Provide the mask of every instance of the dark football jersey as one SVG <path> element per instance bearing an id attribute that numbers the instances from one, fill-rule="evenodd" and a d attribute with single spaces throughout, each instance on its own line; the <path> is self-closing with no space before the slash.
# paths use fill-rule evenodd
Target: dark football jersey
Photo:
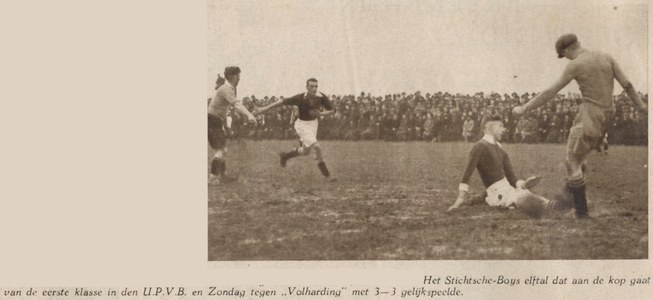
<path id="1" fill-rule="evenodd" d="M 327 96 L 319 92 L 313 98 L 306 93 L 299 94 L 289 98 L 285 98 L 283 102 L 284 105 L 296 105 L 299 109 L 299 119 L 304 121 L 308 121 L 315 120 L 315 118 L 309 115 L 311 110 L 321 110 L 323 106 L 323 108 L 327 110 L 332 110 L 333 106 Z"/>
<path id="2" fill-rule="evenodd" d="M 480 176 L 486 188 L 505 177 L 514 188 L 517 178 L 514 172 L 507 153 L 499 145 L 490 143 L 483 139 L 480 139 L 474 146 L 470 154 L 469 160 L 461 181 L 463 184 L 468 184 L 471 176 L 475 169 L 478 170 Z"/>

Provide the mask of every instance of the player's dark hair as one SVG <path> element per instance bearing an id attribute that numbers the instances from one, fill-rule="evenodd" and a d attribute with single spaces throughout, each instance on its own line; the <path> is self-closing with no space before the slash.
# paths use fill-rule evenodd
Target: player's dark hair
<path id="1" fill-rule="evenodd" d="M 311 78 L 306 81 L 306 86 L 310 85 L 309 84 L 309 82 L 316 82 L 317 84 L 318 80 L 314 78 Z"/>
<path id="2" fill-rule="evenodd" d="M 225 78 L 228 80 L 234 75 L 240 74 L 241 72 L 240 68 L 236 66 L 229 66 L 231 67 L 226 67 L 224 71 Z"/>

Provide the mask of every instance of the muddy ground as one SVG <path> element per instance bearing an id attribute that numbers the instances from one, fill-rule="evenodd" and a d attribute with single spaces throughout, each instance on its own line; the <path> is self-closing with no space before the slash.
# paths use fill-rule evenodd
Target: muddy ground
<path id="1" fill-rule="evenodd" d="M 228 164 L 230 175 L 238 181 L 208 186 L 208 260 L 213 261 L 252 260 L 538 260 L 563 259 L 648 259 L 648 244 L 647 147 L 611 146 L 609 155 L 590 154 L 587 166 L 588 197 L 591 220 L 577 220 L 564 213 L 548 213 L 536 219 L 520 211 L 491 208 L 484 204 L 463 207 L 454 213 L 445 212 L 455 199 L 459 183 L 472 143 L 435 143 L 415 142 L 391 143 L 379 141 L 365 142 L 321 141 L 327 165 L 339 182 L 326 183 L 311 156 L 295 158 L 281 169 L 276 152 L 297 146 L 297 141 L 229 141 Z M 522 178 L 540 174 L 544 180 L 531 191 L 550 198 L 561 190 L 565 174 L 563 164 L 565 146 L 557 144 L 504 144 L 516 172 Z M 483 186 L 476 171 L 469 186 L 472 193 L 482 193 Z"/>

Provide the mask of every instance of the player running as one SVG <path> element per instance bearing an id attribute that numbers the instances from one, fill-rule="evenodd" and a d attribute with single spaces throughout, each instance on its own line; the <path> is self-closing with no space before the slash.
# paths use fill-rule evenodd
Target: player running
<path id="1" fill-rule="evenodd" d="M 263 113 L 268 110 L 283 105 L 293 105 L 298 107 L 298 118 L 295 122 L 294 127 L 300 138 L 301 144 L 300 146 L 288 152 L 283 152 L 279 153 L 281 167 L 285 167 L 287 160 L 300 156 L 306 156 L 310 154 L 312 148 L 315 152 L 315 161 L 319 169 L 329 183 L 337 180 L 331 176 L 322 156 L 322 151 L 316 138 L 318 127 L 318 117 L 325 116 L 335 113 L 333 107 L 328 97 L 322 93 L 317 93 L 318 85 L 318 81 L 314 78 L 309 78 L 306 83 L 307 92 L 299 94 L 281 101 L 275 102 L 267 106 L 256 109 L 254 113 L 259 114 Z"/>
<path id="2" fill-rule="evenodd" d="M 597 51 L 591 51 L 581 47 L 575 34 L 565 34 L 558 39 L 555 46 L 559 58 L 565 57 L 570 60 L 561 77 L 550 87 L 542 92 L 523 106 L 518 106 L 513 109 L 514 114 L 519 115 L 543 105 L 555 97 L 559 91 L 573 80 L 577 82 L 582 95 L 582 102 L 575 118 L 568 138 L 566 163 L 567 167 L 567 181 L 566 188 L 573 196 L 576 218 L 589 218 L 586 197 L 586 184 L 583 172 L 583 165 L 587 156 L 605 134 L 613 116 L 612 100 L 615 78 L 627 93 L 629 97 L 641 111 L 647 111 L 647 106 L 643 101 L 617 63 L 609 54 Z"/>
<path id="3" fill-rule="evenodd" d="M 242 105 L 241 101 L 236 98 L 236 88 L 239 82 L 241 70 L 235 66 L 225 68 L 224 74 L 226 81 L 220 86 L 221 81 L 219 77 L 216 83 L 216 93 L 210 101 L 208 105 L 208 174 L 209 183 L 218 183 L 224 175 L 226 171 L 226 162 L 224 158 L 226 151 L 226 142 L 227 136 L 224 128 L 226 124 L 228 111 L 231 106 L 235 107 L 239 112 L 245 115 L 250 123 L 256 123 L 255 117 Z"/>
<path id="4" fill-rule="evenodd" d="M 495 115 L 485 115 L 482 119 L 480 125 L 485 134 L 482 139 L 477 142 L 472 149 L 468 163 L 459 186 L 459 194 L 454 204 L 448 208 L 448 212 L 454 210 L 464 203 L 469 189 L 468 183 L 475 169 L 477 169 L 486 189 L 485 201 L 491 206 L 508 208 L 513 207 L 525 210 L 529 215 L 538 216 L 545 210 L 562 210 L 561 202 L 546 199 L 531 193 L 529 189 L 539 183 L 541 177 L 534 176 L 525 180 L 517 180 L 510 161 L 508 155 L 499 143 L 503 133 L 507 130 L 503 125 L 501 116 Z"/>

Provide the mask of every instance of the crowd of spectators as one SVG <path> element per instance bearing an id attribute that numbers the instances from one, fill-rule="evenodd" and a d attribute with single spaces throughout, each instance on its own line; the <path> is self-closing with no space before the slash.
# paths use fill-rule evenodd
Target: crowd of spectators
<path id="1" fill-rule="evenodd" d="M 318 140 L 351 140 L 417 141 L 434 142 L 463 141 L 474 142 L 483 136 L 479 126 L 482 116 L 486 114 L 497 114 L 503 117 L 507 132 L 502 141 L 509 143 L 565 143 L 581 100 L 578 94 L 559 95 L 553 100 L 531 112 L 519 117 L 512 116 L 512 108 L 527 102 L 536 95 L 527 93 L 520 96 L 516 93 L 500 95 L 496 93 L 485 95 L 481 92 L 473 95 L 452 94 L 439 92 L 435 94 L 417 92 L 411 95 L 406 93 L 380 96 L 362 93 L 358 96 L 350 95 L 343 96 L 331 95 L 330 99 L 336 111 L 333 115 L 322 117 L 319 124 Z M 295 134 L 291 122 L 293 106 L 282 106 L 257 117 L 259 122 L 257 126 L 250 125 L 245 118 L 235 113 L 231 114 L 229 133 L 232 138 L 269 139 L 295 139 Z M 608 129 L 607 139 L 610 144 L 647 145 L 647 115 L 637 111 L 626 93 L 613 97 L 614 117 Z M 282 101 L 283 97 L 267 96 L 261 99 L 251 96 L 243 99 L 243 104 L 251 111 L 257 106 L 264 106 L 276 101 Z M 647 102 L 648 95 L 643 95 L 642 99 Z"/>

